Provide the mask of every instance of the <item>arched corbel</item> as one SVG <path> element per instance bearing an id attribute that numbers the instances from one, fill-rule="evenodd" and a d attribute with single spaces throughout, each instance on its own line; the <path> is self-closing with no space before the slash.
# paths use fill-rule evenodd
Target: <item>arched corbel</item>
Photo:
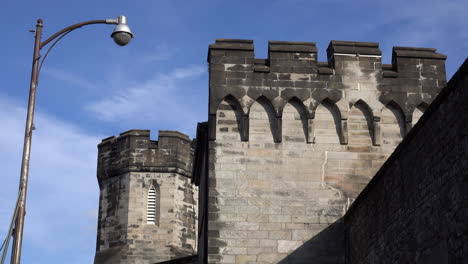
<path id="1" fill-rule="evenodd" d="M 314 124 L 315 112 L 311 109 L 315 109 L 313 99 L 309 98 L 304 101 L 303 102 L 304 110 L 306 114 L 306 123 L 307 127 L 306 142 L 307 144 L 315 143 L 314 130 Z"/>
<path id="2" fill-rule="evenodd" d="M 283 101 L 281 97 L 277 97 L 273 100 L 268 100 L 270 106 L 273 110 L 275 115 L 273 127 L 273 138 L 275 143 L 279 143 L 282 142 L 282 111 L 284 107 Z"/>
<path id="3" fill-rule="evenodd" d="M 341 129 L 340 138 L 340 142 L 343 146 L 348 144 L 348 120 L 349 104 L 343 99 L 337 102 L 336 101 L 336 105 L 339 110 L 340 114 Z"/>
<path id="4" fill-rule="evenodd" d="M 273 130 L 274 142 L 276 143 L 280 143 L 282 140 L 282 116 L 280 116 L 276 115 L 275 117 L 274 132 Z"/>
<path id="5" fill-rule="evenodd" d="M 314 118 L 310 117 L 307 120 L 307 135 L 306 142 L 310 144 L 311 143 L 315 143 L 314 130 Z"/>
<path id="6" fill-rule="evenodd" d="M 240 119 L 240 126 L 239 126 L 241 141 L 245 142 L 249 141 L 249 129 L 250 125 L 249 120 L 249 109 L 252 104 L 253 104 L 254 100 L 248 96 L 244 95 L 239 101 L 242 111 L 242 115 Z"/>
<path id="7" fill-rule="evenodd" d="M 307 108 L 306 107 L 307 115 L 307 129 L 306 142 L 309 144 L 315 143 L 315 127 L 314 122 L 315 116 L 315 112 L 309 112 Z"/>
<path id="8" fill-rule="evenodd" d="M 373 132 L 372 137 L 372 142 L 373 146 L 381 146 L 382 144 L 382 131 L 380 122 L 381 120 L 381 114 L 382 110 L 385 106 L 384 104 L 375 98 L 368 98 L 367 102 L 372 115 L 372 126 Z"/>
<path id="9" fill-rule="evenodd" d="M 405 113 L 404 116 L 405 123 L 404 132 L 404 136 L 406 136 L 410 130 L 411 130 L 413 125 L 412 122 L 412 113 L 408 114 L 409 113 Z"/>
<path id="10" fill-rule="evenodd" d="M 380 123 L 381 118 L 377 115 L 374 112 L 372 121 L 373 125 L 373 145 L 376 146 L 380 146 L 382 143 L 382 135 Z"/>
<path id="11" fill-rule="evenodd" d="M 279 96 L 277 96 L 272 100 L 267 98 L 269 102 L 270 105 L 274 111 L 275 115 L 273 127 L 273 138 L 275 143 L 279 143 L 282 142 L 282 113 L 285 103 L 283 99 Z"/>
<path id="12" fill-rule="evenodd" d="M 243 111 L 244 115 L 246 113 L 249 113 L 250 106 L 256 101 L 251 98 L 248 96 L 246 95 L 239 99 L 239 102 Z"/>
<path id="13" fill-rule="evenodd" d="M 348 120 L 346 119 L 341 119 L 341 134 L 340 143 L 343 145 L 347 145 L 348 143 Z"/>
<path id="14" fill-rule="evenodd" d="M 241 141 L 245 142 L 249 141 L 249 115 L 244 113 L 243 113 L 241 117 L 239 130 L 241 138 Z"/>

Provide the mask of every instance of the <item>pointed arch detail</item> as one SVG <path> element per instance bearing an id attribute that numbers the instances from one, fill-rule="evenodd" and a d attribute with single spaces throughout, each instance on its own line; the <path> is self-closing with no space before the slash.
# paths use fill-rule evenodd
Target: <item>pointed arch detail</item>
<path id="1" fill-rule="evenodd" d="M 381 112 L 381 117 L 383 112 L 386 109 L 390 110 L 394 115 L 397 120 L 400 130 L 400 134 L 402 138 L 406 135 L 406 121 L 405 112 L 404 112 L 402 107 L 397 103 L 395 101 L 391 100 L 384 106 Z"/>
<path id="2" fill-rule="evenodd" d="M 314 130 L 321 133 L 321 126 L 326 125 L 328 128 L 331 124 L 325 125 L 327 124 L 321 124 L 319 120 L 321 115 L 331 113 L 333 121 L 335 130 L 337 134 L 339 143 L 342 144 L 348 144 L 347 129 L 347 120 L 342 118 L 341 112 L 336 103 L 331 100 L 327 98 L 323 100 L 318 104 L 314 111 L 314 126 Z M 325 108 L 327 113 L 320 113 L 321 107 Z M 346 113 L 347 115 L 347 110 Z M 315 143 L 315 138 L 314 141 Z M 328 142 L 331 143 L 333 142 Z"/>
<path id="3" fill-rule="evenodd" d="M 273 105 L 270 100 L 269 100 L 264 96 L 260 96 L 249 106 L 249 110 L 248 115 L 249 119 L 253 119 L 256 123 L 260 122 L 262 116 L 262 112 L 253 112 L 253 106 L 257 104 L 261 106 L 266 113 L 268 121 L 269 128 L 273 137 L 273 141 L 277 143 L 280 142 L 282 137 L 281 132 L 282 122 L 281 117 L 278 116 Z M 249 121 L 249 125 L 252 125 L 256 126 L 258 124 L 252 124 L 253 121 Z M 259 109 L 254 109 L 257 110 Z"/>
<path id="4" fill-rule="evenodd" d="M 371 145 L 375 142 L 374 131 L 374 121 L 372 111 L 368 104 L 360 99 L 350 107 L 349 114 L 349 140 L 350 144 L 365 145 Z"/>
<path id="5" fill-rule="evenodd" d="M 407 124 L 405 116 L 402 108 L 394 101 L 390 101 L 382 108 L 381 113 L 381 121 L 380 121 L 382 128 L 382 145 L 392 146 L 392 148 L 396 147 L 402 139 L 406 134 L 407 128 Z"/>
<path id="6" fill-rule="evenodd" d="M 215 128 L 210 129 L 210 133 L 224 132 L 233 134 L 238 133 L 241 140 L 246 142 L 248 139 L 248 115 L 244 112 L 242 104 L 238 99 L 231 95 L 228 95 L 222 99 L 218 105 L 217 110 L 216 118 L 216 122 L 214 125 Z M 229 113 L 235 114 L 231 117 Z"/>
<path id="7" fill-rule="evenodd" d="M 424 113 L 428 107 L 428 106 L 426 103 L 422 102 L 413 109 L 411 117 L 411 129 L 415 125 Z"/>
<path id="8" fill-rule="evenodd" d="M 281 107 L 281 115 L 282 119 L 283 127 L 282 135 L 284 140 L 299 142 L 301 141 L 306 142 L 310 142 L 309 137 L 309 124 L 310 116 L 306 108 L 303 103 L 300 99 L 296 97 L 292 97 L 289 101 L 285 102 Z"/>

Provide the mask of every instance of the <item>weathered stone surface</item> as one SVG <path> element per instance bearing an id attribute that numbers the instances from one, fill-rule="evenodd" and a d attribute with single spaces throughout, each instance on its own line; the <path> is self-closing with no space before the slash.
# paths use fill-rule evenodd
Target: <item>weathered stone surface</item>
<path id="1" fill-rule="evenodd" d="M 468 169 L 467 154 L 468 143 L 466 130 L 468 121 L 468 109 L 465 104 L 468 99 L 468 59 L 462 66 L 415 126 L 360 195 L 345 216 L 347 256 L 347 263 L 377 263 L 384 259 L 386 263 L 466 263 L 468 256 L 466 249 L 468 238 L 466 218 L 468 214 L 468 190 L 466 173 Z"/>
<path id="2" fill-rule="evenodd" d="M 98 159 L 97 176 L 100 181 L 129 172 L 176 172 L 189 177 L 192 168 L 190 146 L 191 142 L 187 136 L 177 131 L 160 131 L 158 141 L 150 140 L 150 134 L 149 130 L 131 130 L 120 134 L 118 138 L 112 137 L 104 139 L 98 146 Z"/>

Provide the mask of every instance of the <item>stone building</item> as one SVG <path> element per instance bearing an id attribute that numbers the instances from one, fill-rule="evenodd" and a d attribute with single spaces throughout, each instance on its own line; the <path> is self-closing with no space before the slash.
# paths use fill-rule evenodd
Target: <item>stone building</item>
<path id="1" fill-rule="evenodd" d="M 428 108 L 431 115 L 448 115 L 433 110 L 441 105 L 440 95 L 436 107 L 430 104 L 446 84 L 445 69 L 445 56 L 429 48 L 393 47 L 392 64 L 383 64 L 378 43 L 341 41 L 331 41 L 327 51 L 327 62 L 318 61 L 316 43 L 270 41 L 267 59 L 255 59 L 252 40 L 219 39 L 209 47 L 209 103 L 208 122 L 198 124 L 196 140 L 190 141 L 186 135 L 173 131 L 160 131 L 158 141 L 152 141 L 147 130 L 132 130 L 104 140 L 98 147 L 98 182 L 101 190 L 95 263 L 381 263 L 384 258 L 393 259 L 388 263 L 463 263 L 441 261 L 457 250 L 457 261 L 466 255 L 466 235 L 454 239 L 450 234 L 467 229 L 446 228 L 443 234 L 419 232 L 416 224 L 430 224 L 435 210 L 447 210 L 447 214 L 433 221 L 440 226 L 450 217 L 448 213 L 463 208 L 460 196 L 454 206 L 438 204 L 437 187 L 443 183 L 431 177 L 421 178 L 424 173 L 430 175 L 432 166 L 422 159 L 437 149 L 444 153 L 450 150 L 450 144 L 440 145 L 442 141 L 428 141 L 435 146 L 423 146 L 433 130 L 446 128 L 439 122 L 425 121 L 425 125 L 413 126 Z M 448 86 L 459 87 L 461 80 L 466 80 L 467 65 Z M 458 195 L 461 190 L 451 185 L 444 188 Z M 397 146 L 409 134 L 394 154 L 388 159 Z M 422 195 L 425 187 L 433 196 Z M 455 184 L 459 178 L 446 175 Z M 442 239 L 451 238 L 451 243 L 441 243 Z M 402 241 L 403 249 L 394 241 Z M 409 177 L 403 180 L 399 172 Z"/>

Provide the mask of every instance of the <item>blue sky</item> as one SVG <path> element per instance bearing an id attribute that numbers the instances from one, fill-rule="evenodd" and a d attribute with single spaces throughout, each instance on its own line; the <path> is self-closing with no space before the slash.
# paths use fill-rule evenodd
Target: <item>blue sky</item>
<path id="1" fill-rule="evenodd" d="M 0 192 L 0 239 L 4 239 L 17 192 L 31 64 L 33 36 L 28 30 L 33 29 L 37 18 L 44 18 L 44 39 L 67 25 L 86 20 L 112 18 L 124 13 L 135 35 L 130 45 L 122 48 L 114 44 L 109 36 L 114 26 L 96 25 L 76 30 L 60 41 L 53 50 L 44 65 L 38 89 L 36 115 L 36 128 L 33 138 L 23 253 L 23 263 L 91 263 L 94 257 L 97 221 L 98 189 L 96 178 L 96 146 L 101 139 L 131 129 L 151 129 L 153 137 L 157 137 L 157 130 L 179 130 L 194 137 L 197 122 L 206 120 L 208 87 L 206 58 L 208 45 L 218 38 L 254 39 L 256 58 L 266 58 L 268 40 L 314 41 L 319 47 L 319 60 L 326 60 L 326 48 L 330 40 L 376 41 L 380 43 L 384 63 L 391 63 L 391 46 L 413 46 L 432 47 L 447 55 L 447 74 L 448 80 L 467 56 L 468 30 L 468 0 L 443 1 L 419 0 L 372 1 L 354 0 L 227 1 L 223 0 L 203 1 L 176 0 L 102 1 L 38 1 L 4 0 L 0 22 L 6 35 L 0 43 L 3 62 L 0 66 L 0 162 L 2 169 Z"/>

